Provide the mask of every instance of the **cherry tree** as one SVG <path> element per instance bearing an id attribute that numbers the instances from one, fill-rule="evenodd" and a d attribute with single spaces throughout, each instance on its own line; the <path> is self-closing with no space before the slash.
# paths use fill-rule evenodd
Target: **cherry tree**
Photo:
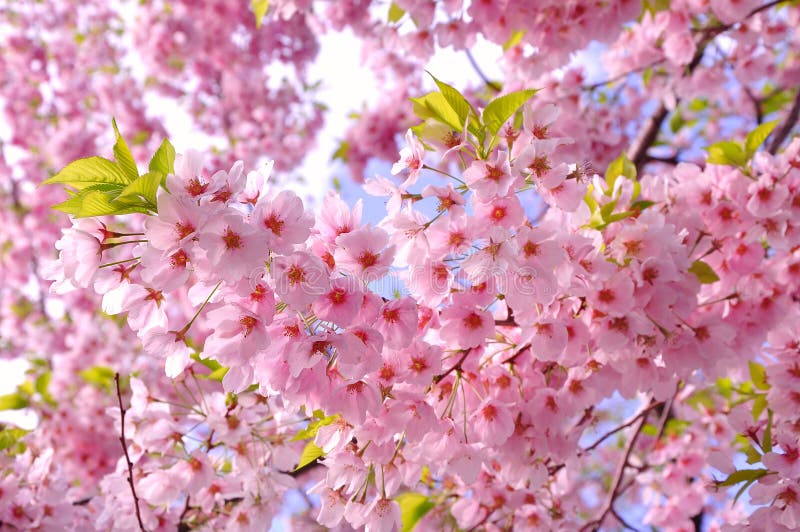
<path id="1" fill-rule="evenodd" d="M 265 529 L 281 514 L 292 527 L 385 530 L 790 530 L 800 527 L 800 291 L 800 141 L 794 134 L 800 111 L 800 10 L 794 2 L 736 0 L 649 2 L 538 1 L 215 2 L 17 3 L 0 10 L 0 100 L 7 125 L 0 146 L 0 354 L 29 361 L 28 379 L 0 401 L 0 409 L 35 411 L 39 424 L 31 431 L 7 424 L 0 431 L 0 526 L 12 529 Z M 307 71 L 328 31 L 356 34 L 382 88 L 378 102 L 355 113 L 335 153 L 365 194 L 386 199 L 379 222 L 369 222 L 362 200 L 348 203 L 332 189 L 315 208 L 284 186 L 313 145 L 326 113 Z M 449 47 L 471 59 L 479 85 L 458 87 L 424 68 L 437 50 Z M 153 102 L 166 102 L 212 140 L 208 150 L 171 144 Z M 501 50 L 502 79 L 489 79 L 471 53 L 478 42 Z M 591 83 L 573 55 L 592 46 L 607 78 Z M 365 173 L 373 159 L 384 160 L 384 175 Z"/>

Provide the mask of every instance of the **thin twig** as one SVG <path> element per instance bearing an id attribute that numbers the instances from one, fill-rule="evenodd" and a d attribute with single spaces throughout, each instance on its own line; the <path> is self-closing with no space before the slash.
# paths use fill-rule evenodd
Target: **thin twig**
<path id="1" fill-rule="evenodd" d="M 760 99 L 753 94 L 749 87 L 744 86 L 744 91 L 747 96 L 750 100 L 753 105 L 756 117 L 756 123 L 760 125 L 763 121 L 763 116 L 762 103 Z"/>
<path id="2" fill-rule="evenodd" d="M 647 152 L 657 139 L 661 126 L 669 114 L 665 101 L 662 99 L 654 113 L 647 120 L 644 127 L 637 136 L 627 151 L 629 159 L 633 162 L 637 169 L 641 169 L 647 158 Z M 684 71 L 683 77 L 689 77 L 702 60 L 706 46 L 718 35 L 732 28 L 734 23 L 703 28 L 694 56 Z M 773 0 L 749 12 L 741 21 L 747 19 L 778 4 L 784 0 Z M 676 98 L 676 104 L 680 101 Z M 794 121 L 798 120 L 795 115 Z"/>
<path id="3" fill-rule="evenodd" d="M 772 155 L 776 154 L 781 145 L 788 136 L 800 117 L 800 89 L 798 89 L 791 109 L 789 113 L 778 131 L 774 133 L 773 137 L 769 144 L 768 151 Z"/>
<path id="4" fill-rule="evenodd" d="M 592 444 L 583 450 L 582 453 L 585 453 L 591 451 L 600 445 L 601 443 L 614 434 L 632 425 L 643 416 L 652 410 L 664 405 L 663 401 L 662 402 L 652 403 L 646 407 L 629 420 L 626 422 L 605 433 L 597 440 Z"/>
<path id="5" fill-rule="evenodd" d="M 621 73 L 599 82 L 588 85 L 581 86 L 581 91 L 592 91 L 603 86 L 610 84 L 625 78 L 630 75 L 643 71 L 658 65 L 666 61 L 666 57 L 661 59 L 656 60 L 646 65 L 643 65 L 638 67 Z"/>
<path id="6" fill-rule="evenodd" d="M 126 409 L 123 407 L 120 388 L 119 373 L 116 373 L 114 378 L 121 417 L 120 421 L 121 427 L 121 434 L 119 440 L 122 446 L 128 469 L 128 475 L 127 479 L 130 486 L 134 501 L 136 516 L 138 521 L 139 527 L 142 532 L 146 532 L 141 516 L 139 504 L 139 499 L 136 492 L 133 477 L 133 465 L 130 459 L 126 444 L 125 431 L 125 419 Z"/>
<path id="7" fill-rule="evenodd" d="M 639 418 L 632 435 L 626 446 L 622 460 L 619 462 L 609 494 L 608 498 L 599 517 L 593 521 L 586 524 L 580 530 L 598 530 L 609 513 L 615 512 L 613 507 L 617 496 L 620 491 L 620 488 L 629 459 L 647 417 L 646 415 Z"/>
<path id="8" fill-rule="evenodd" d="M 443 373 L 433 376 L 433 383 L 438 383 L 453 371 L 461 368 L 461 365 L 469 353 L 470 353 L 471 349 L 466 349 L 456 364 L 455 364 Z"/>
<path id="9" fill-rule="evenodd" d="M 480 67 L 469 49 L 468 48 L 465 52 L 473 68 L 486 85 L 495 91 L 499 92 L 503 89 L 498 83 L 491 80 L 486 76 Z"/>

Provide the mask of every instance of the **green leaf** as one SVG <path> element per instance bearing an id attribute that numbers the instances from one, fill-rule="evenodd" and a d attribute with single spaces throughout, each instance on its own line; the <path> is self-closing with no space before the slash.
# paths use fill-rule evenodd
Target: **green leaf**
<path id="1" fill-rule="evenodd" d="M 49 392 L 49 384 L 51 380 L 52 375 L 52 371 L 47 371 L 39 375 L 35 381 L 34 386 L 35 390 L 39 393 L 44 401 L 51 406 L 55 406 L 56 404 L 55 400 Z"/>
<path id="2" fill-rule="evenodd" d="M 622 153 L 614 160 L 609 164 L 605 174 L 605 180 L 609 187 L 605 195 L 611 195 L 617 178 L 620 176 L 624 176 L 631 180 L 636 180 L 637 175 L 637 171 L 635 166 L 625 153 Z"/>
<path id="3" fill-rule="evenodd" d="M 223 367 L 220 363 L 213 359 L 207 358 L 209 359 L 201 359 L 199 353 L 193 353 L 190 357 L 191 359 L 196 361 L 203 365 L 207 368 L 211 370 L 212 372 L 222 367 Z"/>
<path id="4" fill-rule="evenodd" d="M 269 6 L 269 0 L 251 0 L 251 5 L 255 18 L 256 29 L 260 29 L 262 25 L 263 18 L 266 14 L 268 10 Z"/>
<path id="5" fill-rule="evenodd" d="M 120 185 L 110 184 L 102 184 L 88 187 L 65 201 L 51 208 L 70 214 L 77 218 L 107 215 L 117 215 L 135 213 L 149 213 L 148 209 L 141 206 L 128 204 L 115 201 L 124 188 Z"/>
<path id="6" fill-rule="evenodd" d="M 730 378 L 725 377 L 721 377 L 717 379 L 716 386 L 719 393 L 726 399 L 730 399 L 732 395 L 733 384 Z"/>
<path id="7" fill-rule="evenodd" d="M 747 463 L 751 465 L 761 462 L 762 456 L 760 452 L 748 441 L 747 445 L 745 447 L 744 452 L 747 458 Z"/>
<path id="8" fill-rule="evenodd" d="M 472 106 L 460 92 L 450 85 L 439 80 L 429 72 L 428 73 L 436 84 L 444 98 L 449 105 L 455 112 L 459 119 L 460 126 L 457 131 L 461 131 L 469 118 L 472 122 L 472 117 L 477 118 L 478 114 Z"/>
<path id="9" fill-rule="evenodd" d="M 652 79 L 652 78 L 654 71 L 652 67 L 648 67 L 643 71 L 642 78 L 644 86 L 647 87 Z"/>
<path id="10" fill-rule="evenodd" d="M 773 93 L 762 101 L 762 110 L 765 115 L 768 115 L 782 109 L 783 107 L 794 99 L 792 91 L 788 90 L 782 90 Z M 765 85 L 764 92 L 765 94 L 769 94 L 775 88 L 773 87 L 768 89 Z"/>
<path id="11" fill-rule="evenodd" d="M 732 486 L 745 481 L 754 481 L 766 475 L 769 471 L 766 469 L 744 469 L 736 471 L 728 476 L 725 480 L 717 482 L 717 486 Z"/>
<path id="12" fill-rule="evenodd" d="M 309 441 L 305 446 L 303 450 L 298 464 L 295 469 L 296 471 L 310 464 L 319 458 L 325 455 L 324 451 L 319 447 L 315 445 L 313 441 Z"/>
<path id="13" fill-rule="evenodd" d="M 745 149 L 749 160 L 763 143 L 777 125 L 778 121 L 774 120 L 775 121 L 766 122 L 760 125 L 748 134 L 745 141 Z"/>
<path id="14" fill-rule="evenodd" d="M 158 149 L 153 156 L 149 164 L 148 168 L 150 172 L 158 172 L 162 174 L 162 184 L 168 174 L 174 174 L 174 162 L 176 154 L 175 149 L 167 139 L 164 139 Z"/>
<path id="15" fill-rule="evenodd" d="M 88 383 L 96 386 L 102 389 L 109 390 L 113 389 L 115 372 L 111 368 L 103 366 L 93 366 L 79 372 L 79 375 Z"/>
<path id="16" fill-rule="evenodd" d="M 31 431 L 19 428 L 9 427 L 0 431 L 0 450 L 5 450 L 10 448 L 16 444 L 23 437 Z"/>
<path id="17" fill-rule="evenodd" d="M 0 411 L 5 410 L 17 410 L 25 408 L 29 405 L 29 400 L 21 394 L 17 392 L 17 393 L 8 394 L 0 396 Z"/>
<path id="18" fill-rule="evenodd" d="M 123 189 L 115 201 L 133 205 L 141 206 L 157 213 L 157 191 L 164 175 L 159 172 L 149 172 L 144 174 Z"/>
<path id="19" fill-rule="evenodd" d="M 773 447 L 772 437 L 773 419 L 773 412 L 770 410 L 768 410 L 768 420 L 767 424 L 765 428 L 761 446 L 765 452 L 771 452 Z"/>
<path id="20" fill-rule="evenodd" d="M 220 366 L 220 367 L 212 371 L 207 377 L 208 380 L 213 380 L 221 383 L 230 368 L 224 366 Z"/>
<path id="21" fill-rule="evenodd" d="M 765 409 L 767 408 L 768 404 L 765 394 L 757 394 L 755 398 L 752 409 L 752 416 L 754 421 L 758 420 Z"/>
<path id="22" fill-rule="evenodd" d="M 115 119 L 112 118 L 112 125 L 115 133 L 116 141 L 113 150 L 117 164 L 124 173 L 129 181 L 136 180 L 139 176 L 137 167 L 133 157 L 124 139 L 120 133 Z"/>
<path id="23" fill-rule="evenodd" d="M 350 145 L 347 141 L 344 140 L 339 143 L 339 145 L 335 151 L 332 155 L 332 160 L 336 160 L 338 159 L 346 163 L 348 161 Z"/>
<path id="24" fill-rule="evenodd" d="M 753 361 L 748 362 L 751 379 L 755 387 L 760 390 L 769 390 L 771 386 L 768 383 L 766 379 L 766 372 L 764 366 L 758 363 Z"/>
<path id="25" fill-rule="evenodd" d="M 721 141 L 704 148 L 708 152 L 707 163 L 712 164 L 740 167 L 745 166 L 748 158 L 742 146 L 736 142 L 730 141 Z"/>
<path id="26" fill-rule="evenodd" d="M 587 191 L 584 197 L 584 201 L 589 208 L 591 213 L 593 213 L 597 210 L 598 206 L 597 202 L 594 198 L 592 194 L 594 188 L 592 184 L 588 184 Z"/>
<path id="27" fill-rule="evenodd" d="M 401 511 L 402 532 L 410 532 L 416 525 L 435 505 L 428 497 L 422 494 L 413 492 L 406 492 L 396 496 L 395 499 L 399 506 Z"/>
<path id="28" fill-rule="evenodd" d="M 315 437 L 320 427 L 330 425 L 340 418 L 339 414 L 330 416 L 325 416 L 315 421 L 310 422 L 308 426 L 298 432 L 290 441 L 297 441 L 316 438 Z"/>
<path id="29" fill-rule="evenodd" d="M 647 423 L 642 426 L 641 433 L 648 436 L 652 437 L 656 437 L 658 434 L 658 428 L 654 425 L 650 423 Z"/>
<path id="30" fill-rule="evenodd" d="M 695 98 L 689 102 L 688 107 L 689 110 L 696 113 L 705 110 L 708 106 L 708 100 L 701 98 Z"/>
<path id="31" fill-rule="evenodd" d="M 502 46 L 503 51 L 505 52 L 519 44 L 526 33 L 526 30 L 515 30 L 506 42 Z"/>
<path id="32" fill-rule="evenodd" d="M 634 211 L 640 212 L 656 204 L 655 202 L 647 200 L 641 200 L 635 202 L 630 205 L 630 209 Z"/>
<path id="33" fill-rule="evenodd" d="M 525 103 L 538 92 L 536 89 L 527 89 L 513 92 L 499 97 L 488 103 L 482 114 L 482 120 L 492 135 L 497 135 L 505 122 L 511 117 L 516 114 Z"/>
<path id="34" fill-rule="evenodd" d="M 432 92 L 423 96 L 415 98 L 410 98 L 413 104 L 414 111 L 417 116 L 424 120 L 431 118 L 446 125 L 452 130 L 459 132 L 463 131 L 464 123 L 460 123 L 458 114 L 452 109 L 442 93 L 438 92 Z"/>
<path id="35" fill-rule="evenodd" d="M 675 112 L 670 119 L 669 124 L 670 129 L 672 133 L 677 133 L 686 123 L 681 113 L 679 112 Z"/>
<path id="36" fill-rule="evenodd" d="M 406 11 L 401 8 L 395 1 L 390 4 L 388 15 L 388 21 L 393 24 L 396 23 L 405 15 Z"/>
<path id="37" fill-rule="evenodd" d="M 101 157 L 94 156 L 73 161 L 56 174 L 43 182 L 42 185 L 60 183 L 78 190 L 97 185 L 112 184 L 125 186 L 132 181 L 117 163 Z"/>
<path id="38" fill-rule="evenodd" d="M 692 264 L 688 271 L 697 277 L 701 284 L 710 284 L 720 280 L 718 276 L 710 266 L 705 262 L 701 260 L 695 260 Z"/>
<path id="39" fill-rule="evenodd" d="M 665 426 L 664 432 L 669 436 L 678 436 L 682 435 L 691 424 L 689 421 L 683 419 L 673 418 L 669 418 Z"/>
<path id="40" fill-rule="evenodd" d="M 656 15 L 658 12 L 667 10 L 670 6 L 670 0 L 644 0 L 642 5 L 643 9 L 642 13 L 648 12 L 652 15 Z"/>

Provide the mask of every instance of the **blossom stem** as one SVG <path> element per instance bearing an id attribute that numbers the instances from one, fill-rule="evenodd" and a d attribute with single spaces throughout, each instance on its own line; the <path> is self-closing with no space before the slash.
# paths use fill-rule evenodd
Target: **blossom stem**
<path id="1" fill-rule="evenodd" d="M 138 256 L 137 257 L 133 257 L 131 258 L 113 262 L 100 265 L 98 268 L 102 268 L 109 267 L 129 262 L 134 261 L 141 259 L 141 258 L 142 257 Z"/>

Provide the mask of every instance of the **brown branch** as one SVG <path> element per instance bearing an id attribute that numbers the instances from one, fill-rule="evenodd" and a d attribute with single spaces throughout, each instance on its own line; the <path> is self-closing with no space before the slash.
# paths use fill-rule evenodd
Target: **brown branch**
<path id="1" fill-rule="evenodd" d="M 183 511 L 179 517 L 178 525 L 177 528 L 178 532 L 187 532 L 191 529 L 188 524 L 184 522 L 184 518 L 185 519 L 190 509 L 190 496 L 187 496 Z"/>
<path id="2" fill-rule="evenodd" d="M 669 112 L 663 98 L 656 111 L 649 117 L 644 126 L 627 151 L 628 158 L 633 162 L 637 169 L 641 169 L 647 158 L 647 152 L 657 139 L 661 127 Z M 706 28 L 702 30 L 695 54 L 685 70 L 683 76 L 689 76 L 699 65 L 702 60 L 706 46 L 718 35 L 732 28 L 734 24 L 725 24 Z M 778 4 L 784 0 L 774 0 L 749 12 L 742 20 L 747 19 Z M 676 105 L 680 100 L 676 97 Z"/>
<path id="3" fill-rule="evenodd" d="M 798 89 L 792 106 L 789 113 L 777 132 L 774 133 L 767 150 L 770 154 L 775 155 L 783 142 L 788 136 L 800 117 L 800 89 Z"/>
<path id="4" fill-rule="evenodd" d="M 647 415 L 652 410 L 658 408 L 664 405 L 664 402 L 656 402 L 649 405 L 626 422 L 605 433 L 597 440 L 592 444 L 583 450 L 582 453 L 585 453 L 591 451 L 600 445 L 604 441 L 611 436 L 624 429 L 631 426 L 643 416 Z"/>
<path id="5" fill-rule="evenodd" d="M 469 353 L 470 353 L 471 349 L 466 349 L 457 363 L 444 372 L 433 377 L 433 383 L 435 384 L 439 382 L 452 372 L 456 370 L 460 370 L 461 365 Z"/>
<path id="6" fill-rule="evenodd" d="M 677 155 L 667 157 L 648 155 L 650 154 L 646 155 L 644 163 L 655 162 L 672 165 L 676 165 L 680 163 L 680 161 Z"/>
<path id="7" fill-rule="evenodd" d="M 531 343 L 527 343 L 521 347 L 512 355 L 500 364 L 513 363 L 520 354 L 531 347 Z"/>
<path id="8" fill-rule="evenodd" d="M 507 317 L 504 319 L 494 319 L 495 326 L 519 326 L 515 320 L 512 309 L 509 306 L 507 313 Z"/>
<path id="9" fill-rule="evenodd" d="M 134 502 L 136 515 L 141 532 L 146 532 L 141 516 L 139 504 L 139 499 L 136 492 L 133 477 L 133 465 L 130 459 L 126 444 L 125 431 L 125 419 L 126 409 L 123 407 L 120 388 L 119 373 L 115 373 L 114 377 L 120 413 L 121 432 L 119 440 L 122 446 L 128 469 L 128 475 L 127 480 L 130 486 Z"/>
<path id="10" fill-rule="evenodd" d="M 753 105 L 756 117 L 756 123 L 760 125 L 763 121 L 763 116 L 762 103 L 760 99 L 753 94 L 749 87 L 744 86 L 743 90 Z"/>
<path id="11" fill-rule="evenodd" d="M 488 78 L 485 74 L 480 67 L 469 49 L 466 49 L 465 52 L 470 63 L 475 71 L 485 84 L 490 88 L 497 92 L 501 92 L 502 88 L 498 83 L 490 80 Z"/>
<path id="12" fill-rule="evenodd" d="M 584 85 L 579 88 L 583 91 L 592 91 L 598 88 L 625 78 L 630 75 L 643 71 L 658 65 L 666 61 L 666 58 L 662 58 L 651 62 L 651 63 L 624 72 L 611 77 L 605 80 L 588 85 Z"/>
<path id="13" fill-rule="evenodd" d="M 580 531 L 591 529 L 597 531 L 609 513 L 615 512 L 614 505 L 617 495 L 621 492 L 620 488 L 632 451 L 644 425 L 647 416 L 645 415 L 639 418 L 637 422 L 632 435 L 625 448 L 623 457 L 617 467 L 612 485 L 607 500 L 599 517 L 583 526 Z"/>

